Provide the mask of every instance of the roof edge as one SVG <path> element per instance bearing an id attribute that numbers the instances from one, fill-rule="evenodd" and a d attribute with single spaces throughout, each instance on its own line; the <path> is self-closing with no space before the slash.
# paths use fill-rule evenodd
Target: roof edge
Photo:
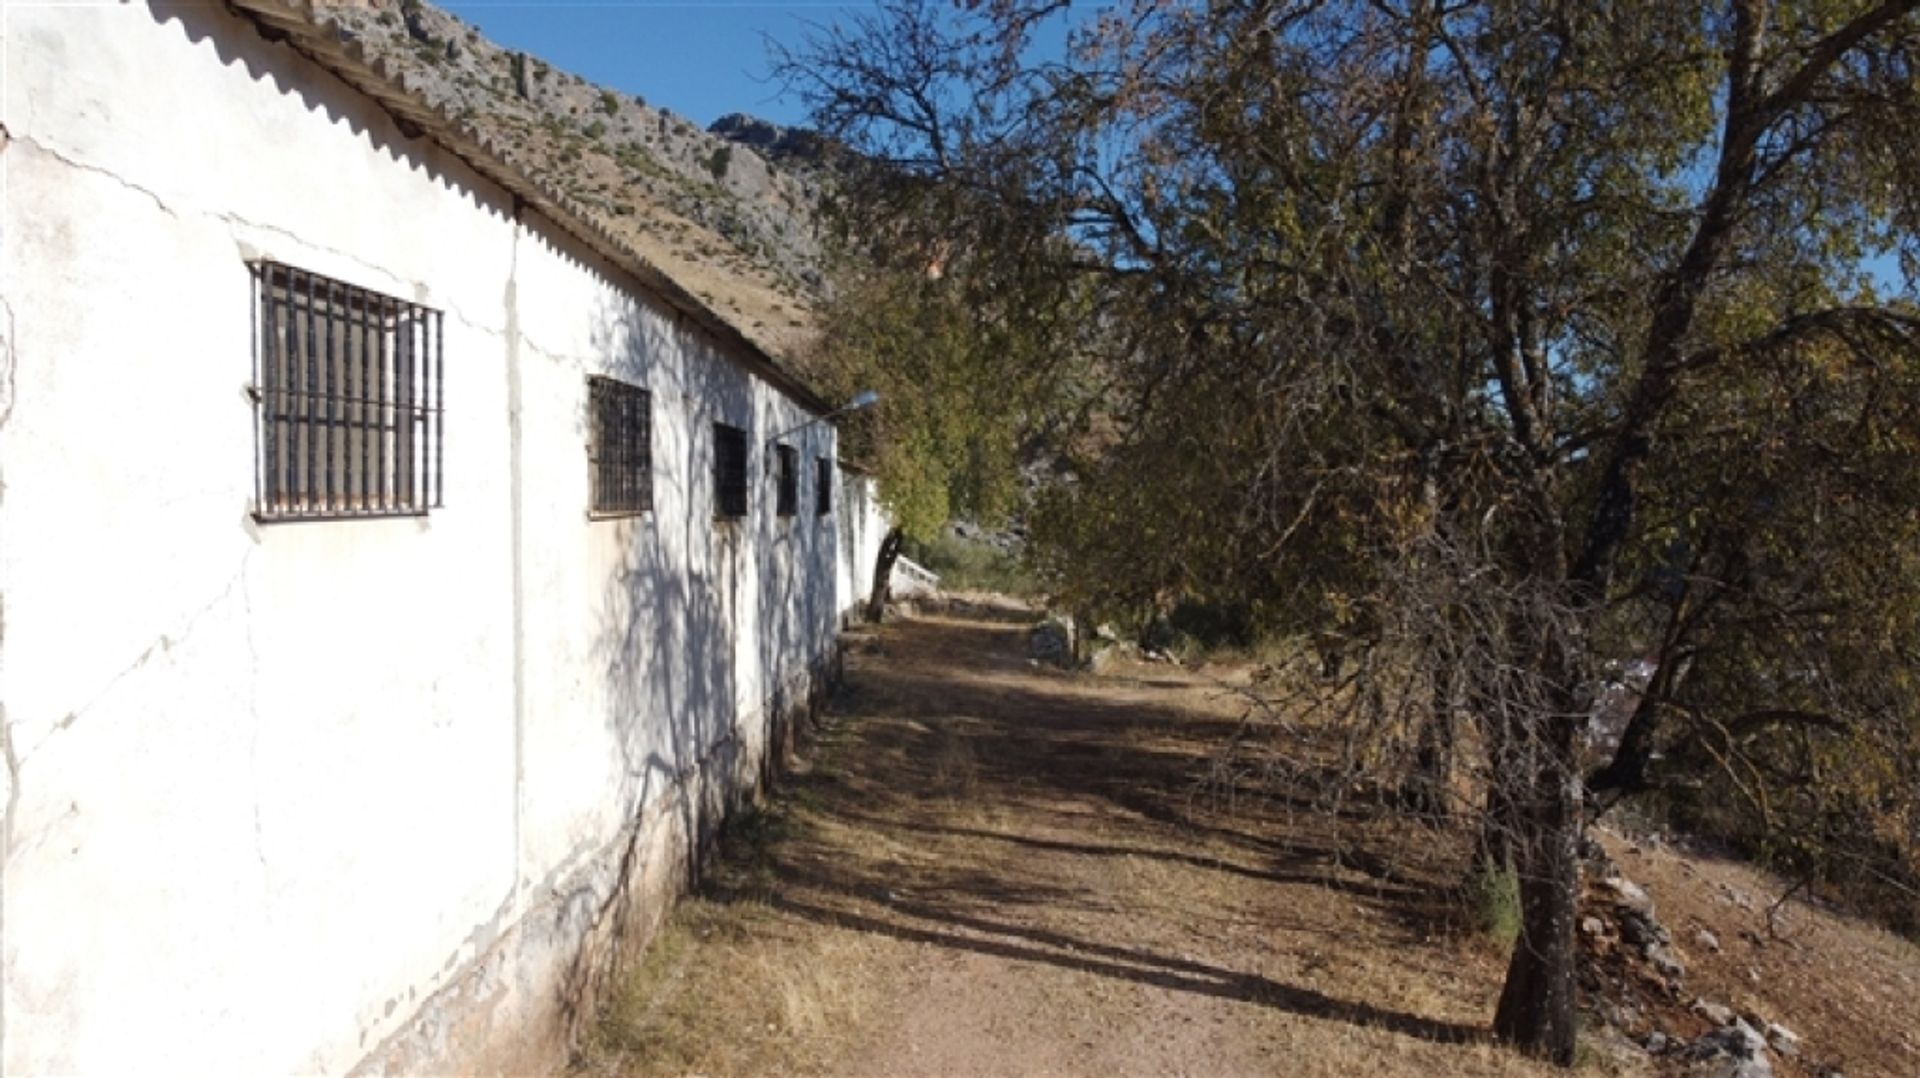
<path id="1" fill-rule="evenodd" d="M 368 97 L 392 115 L 407 136 L 429 139 L 542 215 L 635 280 L 639 286 L 737 352 L 742 365 L 820 416 L 832 412 L 833 406 L 744 333 L 646 257 L 619 239 L 572 198 L 551 188 L 514 160 L 510 151 L 427 100 L 409 85 L 404 70 L 372 55 L 359 40 L 344 39 L 323 14 L 332 5 L 321 0 L 225 0 L 230 10 L 256 25 L 268 41 L 283 42 Z"/>

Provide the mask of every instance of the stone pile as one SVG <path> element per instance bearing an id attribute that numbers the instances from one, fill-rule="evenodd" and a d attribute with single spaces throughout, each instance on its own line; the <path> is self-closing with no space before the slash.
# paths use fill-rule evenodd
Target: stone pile
<path id="1" fill-rule="evenodd" d="M 1599 1019 L 1619 1030 L 1649 1054 L 1678 1065 L 1682 1073 L 1703 1078 L 1772 1078 L 1774 1058 L 1798 1056 L 1801 1038 L 1789 1028 L 1753 1013 L 1743 1014 L 1726 1005 L 1696 997 L 1686 1007 L 1710 1029 L 1692 1040 L 1655 1027 L 1652 1016 L 1657 1010 L 1685 1003 L 1686 965 L 1669 929 L 1659 921 L 1653 899 L 1642 886 L 1627 878 L 1595 842 L 1583 850 L 1591 883 L 1584 894 L 1579 929 L 1584 989 Z M 1703 927 L 1693 933 L 1693 943 L 1707 953 L 1720 951 L 1719 938 Z"/>

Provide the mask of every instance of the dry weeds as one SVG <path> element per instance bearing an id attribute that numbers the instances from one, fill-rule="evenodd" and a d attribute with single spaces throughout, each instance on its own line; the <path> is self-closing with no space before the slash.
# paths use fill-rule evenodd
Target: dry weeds
<path id="1" fill-rule="evenodd" d="M 1438 898 L 1457 859 L 1424 828 L 1298 810 L 1279 798 L 1221 804 L 1201 781 L 1240 708 L 1219 677 L 1163 665 L 1128 666 L 1102 677 L 1040 669 L 1025 661 L 1025 630 L 1005 611 L 982 607 L 965 616 L 930 617 L 885 626 L 875 647 L 855 649 L 849 687 L 770 812 L 735 830 L 703 896 L 683 904 L 611 1012 L 580 1066 L 592 1075 L 637 1074 L 1540 1074 L 1555 1073 L 1485 1041 L 1504 966 L 1503 955 L 1462 928 L 1459 908 Z M 1585 1073 L 1634 1073 L 1635 1063 L 1596 1040 L 1584 1052 Z"/>
<path id="2" fill-rule="evenodd" d="M 692 898 L 683 904 L 655 942 L 642 966 L 622 986 L 576 1065 L 583 1075 L 659 1074 L 758 1074 L 831 1069 L 843 1033 L 860 1028 L 874 1005 L 877 982 L 865 974 L 875 961 L 876 944 L 857 932 L 793 931 L 770 906 Z"/>
<path id="3" fill-rule="evenodd" d="M 1603 840 L 1625 875 L 1646 887 L 1687 966 L 1686 993 L 1657 1018 L 1668 1032 L 1688 1036 L 1704 1031 L 1707 1024 L 1689 1009 L 1695 997 L 1728 1006 L 1760 1025 L 1777 1020 L 1804 1038 L 1797 1058 L 1781 1060 L 1778 1072 L 1788 1075 L 1846 1074 L 1910 1078 L 1920 1074 L 1920 947 L 1885 930 L 1821 905 L 1798 900 L 1775 904 L 1791 885 L 1749 864 L 1700 852 L 1687 852 L 1667 843 L 1605 834 Z"/>

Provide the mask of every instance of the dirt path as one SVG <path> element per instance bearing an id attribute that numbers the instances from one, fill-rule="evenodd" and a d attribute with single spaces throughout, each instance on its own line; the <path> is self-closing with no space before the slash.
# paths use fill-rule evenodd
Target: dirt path
<path id="1" fill-rule="evenodd" d="M 682 905 L 588 1055 L 587 1071 L 636 1073 L 809 1071 L 872 1075 L 1537 1073 L 1480 1037 L 1497 992 L 1501 961 L 1474 941 L 1434 937 L 1425 888 L 1343 867 L 1327 834 L 1291 827 L 1288 816 L 1212 812 L 1194 782 L 1239 712 L 1212 681 L 1173 666 L 1146 666 L 1100 678 L 1036 667 L 1026 659 L 1024 625 L 980 615 L 894 623 L 854 645 L 848 688 L 772 810 L 737 830 L 705 894 Z"/>

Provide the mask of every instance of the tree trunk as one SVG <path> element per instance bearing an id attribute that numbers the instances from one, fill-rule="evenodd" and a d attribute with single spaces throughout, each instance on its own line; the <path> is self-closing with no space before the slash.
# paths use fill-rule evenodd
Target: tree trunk
<path id="1" fill-rule="evenodd" d="M 1494 1020 L 1494 1033 L 1530 1054 L 1567 1066 L 1574 1062 L 1577 991 L 1574 942 L 1578 877 L 1578 846 L 1582 830 L 1581 781 L 1574 767 L 1577 721 L 1557 717 L 1539 739 L 1516 813 L 1518 826 L 1516 860 L 1520 881 L 1522 923 Z M 1578 714 L 1576 708 L 1562 711 L 1563 715 Z"/>
<path id="2" fill-rule="evenodd" d="M 888 532 L 880 545 L 872 582 L 872 588 L 866 608 L 866 619 L 875 624 L 881 621 L 889 592 L 891 572 L 899 556 L 904 537 L 902 530 L 896 526 Z"/>
<path id="3" fill-rule="evenodd" d="M 1692 666 L 1691 657 L 1683 654 L 1700 608 L 1711 604 L 1718 596 L 1710 596 L 1698 604 L 1678 603 L 1670 617 L 1654 672 L 1640 692 L 1634 711 L 1624 728 L 1613 759 L 1587 779 L 1588 790 L 1595 792 L 1618 790 L 1623 796 L 1649 788 L 1649 773 L 1661 724 L 1664 702 L 1674 698 L 1685 683 Z"/>
<path id="4" fill-rule="evenodd" d="M 1665 688 L 1658 684 L 1650 684 L 1637 703 L 1634 711 L 1623 731 L 1616 753 L 1610 762 L 1587 779 L 1588 788 L 1596 793 L 1616 789 L 1624 794 L 1637 792 L 1647 787 L 1647 778 L 1656 743 L 1659 701 L 1657 694 Z"/>
<path id="5" fill-rule="evenodd" d="M 1433 672 L 1431 708 L 1420 727 L 1412 772 L 1402 786 L 1401 802 L 1410 811 L 1438 824 L 1450 815 L 1448 802 L 1455 740 L 1454 718 L 1455 694 L 1455 675 L 1450 662 L 1442 660 Z"/>

